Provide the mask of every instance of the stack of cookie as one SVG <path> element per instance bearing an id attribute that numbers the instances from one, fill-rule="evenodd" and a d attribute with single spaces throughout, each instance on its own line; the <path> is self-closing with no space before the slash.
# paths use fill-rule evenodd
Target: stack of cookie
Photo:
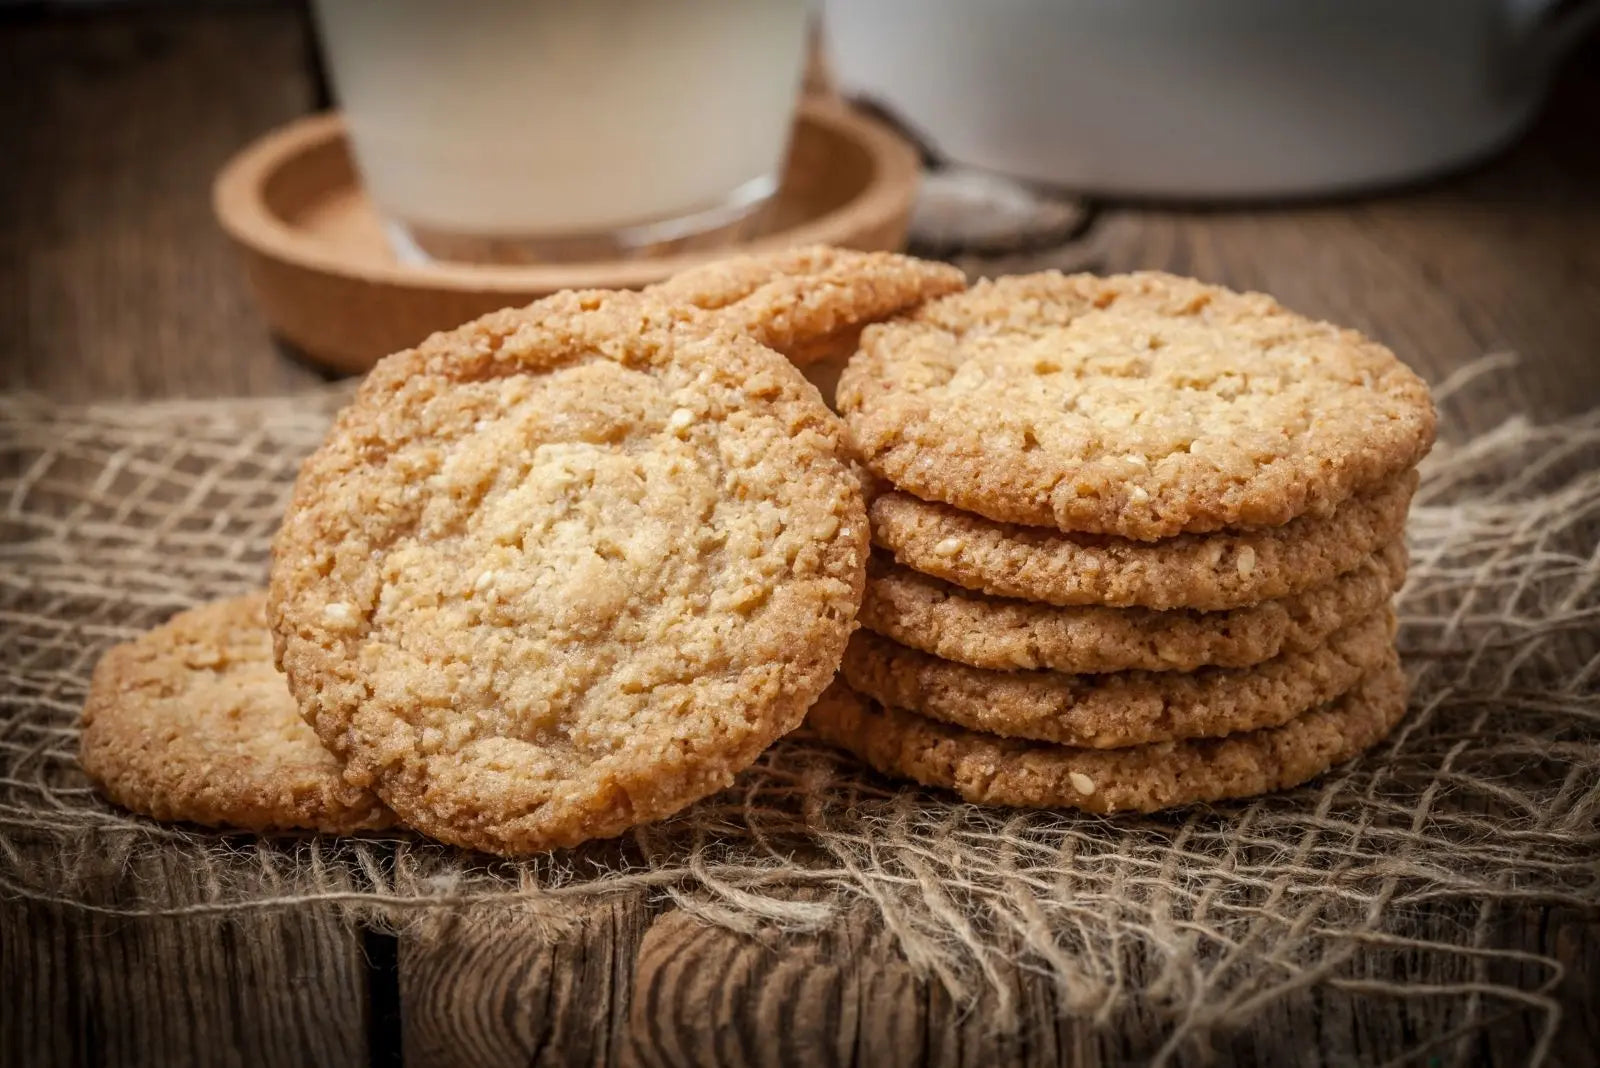
<path id="1" fill-rule="evenodd" d="M 1382 739 L 1404 711 L 1405 686 L 1393 645 L 1392 599 L 1407 566 L 1402 531 L 1419 461 L 1432 443 L 1435 417 L 1425 385 L 1387 350 L 1356 333 L 1293 315 L 1271 299 L 1153 273 L 1104 278 L 1051 273 L 985 282 L 866 331 L 839 385 L 838 405 L 857 455 L 882 482 L 868 505 L 874 546 L 859 631 L 847 646 L 840 678 L 810 713 L 812 728 L 879 768 L 983 802 L 1118 811 L 1247 796 L 1300 783 Z"/>

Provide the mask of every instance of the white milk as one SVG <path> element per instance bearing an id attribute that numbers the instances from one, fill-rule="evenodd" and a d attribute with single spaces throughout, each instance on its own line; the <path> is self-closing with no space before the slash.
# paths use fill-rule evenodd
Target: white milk
<path id="1" fill-rule="evenodd" d="M 372 198 L 386 215 L 410 227 L 481 237 L 602 234 L 652 224 L 665 237 L 719 223 L 770 195 L 783 160 L 808 32 L 805 0 L 319 0 L 316 12 L 335 94 L 346 112 L 359 168 Z"/>

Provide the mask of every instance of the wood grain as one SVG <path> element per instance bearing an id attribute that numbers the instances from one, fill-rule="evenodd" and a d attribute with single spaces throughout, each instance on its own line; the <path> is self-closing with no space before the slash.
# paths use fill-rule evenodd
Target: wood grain
<path id="1" fill-rule="evenodd" d="M 499 1064 L 617 1064 L 627 1028 L 629 997 L 638 948 L 653 914 L 643 894 L 629 892 L 564 917 L 565 929 L 552 936 L 548 923 L 505 907 L 429 916 L 400 933 L 399 962 L 405 1060 L 408 1065 L 432 1068 L 483 1068 Z"/>
<path id="2" fill-rule="evenodd" d="M 0 1064 L 44 1068 L 85 1065 L 209 1068 L 216 1066 L 366 1066 L 369 1062 L 366 1038 L 366 974 L 357 934 L 336 920 L 313 910 L 231 917 L 113 918 L 50 906 L 0 901 Z"/>
<path id="3" fill-rule="evenodd" d="M 403 1053 L 407 1065 L 592 1064 L 1120 1064 L 1149 1058 L 1163 1033 L 1155 1011 L 1136 1002 L 1098 1028 L 1029 971 L 1014 967 L 1001 984 L 1021 1025 L 1004 1031 L 998 1001 L 964 1013 L 936 981 L 917 976 L 870 913 L 852 912 L 820 934 L 738 933 L 705 927 L 685 913 L 635 894 L 584 911 L 557 933 L 508 912 L 434 918 L 390 941 L 370 933 L 374 975 L 359 932 L 320 913 L 244 914 L 228 919 L 111 919 L 45 905 L 0 904 L 0 1064 L 355 1064 Z M 224 13 L 188 8 L 0 18 L 0 278 L 0 385 L 75 399 L 280 392 L 318 379 L 273 344 L 206 202 L 214 168 L 249 139 L 311 106 L 304 14 L 296 7 L 250 6 Z M 1469 390 L 1446 410 L 1446 434 L 1480 429 L 1508 400 L 1539 419 L 1600 404 L 1600 67 L 1593 48 L 1559 86 L 1553 110 L 1521 147 L 1488 167 L 1428 188 L 1338 204 L 1217 210 L 1101 204 L 1087 233 L 1074 245 L 988 266 L 996 270 L 1159 267 L 1273 291 L 1294 307 L 1364 328 L 1437 380 L 1486 351 L 1518 352 L 1523 368 L 1492 406 Z M 1355 990 L 1319 989 L 1268 1006 L 1246 1032 L 1216 1037 L 1215 1063 L 1341 1065 L 1375 1063 L 1448 1027 L 1437 999 L 1377 1000 Z M 1552 1064 L 1593 1064 L 1600 1046 L 1600 916 L 1568 909 L 1524 908 L 1481 918 L 1467 902 L 1418 914 L 1414 931 L 1555 956 L 1567 970 L 1555 992 L 1566 1011 Z M 1421 984 L 1514 976 L 1530 987 L 1549 978 L 1532 964 L 1497 964 L 1481 974 L 1471 958 L 1375 950 L 1359 962 L 1365 975 Z M 1537 1016 L 1521 1012 L 1478 1035 L 1428 1051 L 1442 1063 L 1524 1064 Z M 398 1023 L 373 1009 L 372 991 L 398 986 Z"/>
<path id="4" fill-rule="evenodd" d="M 245 6 L 225 11 L 194 9 L 86 12 L 72 17 L 11 17 L 0 23 L 0 141 L 7 159 L 0 171 L 0 389 L 34 389 L 60 399 L 279 393 L 319 381 L 321 376 L 278 350 L 251 301 L 236 256 L 210 214 L 210 184 L 225 159 L 248 140 L 309 109 L 312 97 L 306 66 L 307 30 L 296 12 L 280 8 Z"/>
<path id="5" fill-rule="evenodd" d="M 820 934 L 738 933 L 705 925 L 682 911 L 668 909 L 647 926 L 636 921 L 647 909 L 636 900 L 553 940 L 514 920 L 454 922 L 404 935 L 403 969 L 408 971 L 406 1063 L 425 1066 L 611 1063 L 637 1068 L 793 1065 L 883 1066 L 1110 1065 L 1144 1062 L 1157 1052 L 1171 1023 L 1149 1006 L 1135 1001 L 1098 1023 L 1037 975 L 1015 964 L 999 966 L 1002 995 L 965 1009 L 938 980 L 917 975 L 868 909 L 851 912 Z M 1489 1027 L 1457 1040 L 1448 1033 L 1460 1019 L 1440 1012 L 1443 999 L 1375 997 L 1356 989 L 1323 988 L 1296 992 L 1264 1007 L 1252 1026 L 1179 1051 L 1174 1064 L 1304 1065 L 1333 1068 L 1443 1039 L 1420 1053 L 1419 1063 L 1513 1065 L 1524 1063 L 1544 1015 L 1508 1005 Z M 1486 927 L 1488 947 L 1553 953 L 1567 971 L 1555 993 L 1568 1007 L 1550 1062 L 1560 1065 L 1585 1065 L 1600 1038 L 1600 1012 L 1589 994 L 1600 984 L 1600 932 L 1593 920 L 1567 908 L 1497 912 Z M 1553 979 L 1549 969 L 1499 960 L 1485 970 L 1473 956 L 1385 948 L 1357 961 L 1356 979 L 1405 979 L 1417 986 L 1516 981 L 1531 990 Z M 1422 939 L 1462 941 L 1479 921 L 1476 904 L 1458 903 L 1417 918 L 1408 934 Z"/>
<path id="6" fill-rule="evenodd" d="M 869 914 L 857 913 L 823 935 L 752 937 L 704 927 L 680 913 L 670 913 L 653 925 L 642 947 L 634 991 L 628 1064 L 970 1066 L 1042 1064 L 1105 1065 L 1143 1062 L 1155 1053 L 1169 1027 L 1156 1012 L 1134 1003 L 1100 1025 L 1071 1011 L 1051 986 L 1018 967 L 1003 968 L 1000 977 L 1019 1022 L 1013 1031 L 1000 1028 L 1004 1013 L 994 998 L 965 1013 L 937 982 L 915 977 Z M 1370 998 L 1357 991 L 1319 990 L 1297 992 L 1267 1006 L 1248 1030 L 1215 1036 L 1212 1045 L 1180 1050 L 1176 1064 L 1344 1065 L 1359 1051 L 1411 1047 L 1446 1032 L 1449 1022 L 1436 1012 L 1438 1002 Z M 1555 1064 L 1583 1064 L 1594 1048 L 1595 1009 L 1580 1000 L 1596 983 L 1594 924 L 1556 909 L 1535 922 L 1532 912 L 1507 918 L 1494 933 L 1490 945 L 1555 948 L 1568 970 L 1569 1017 L 1553 1052 Z M 1460 984 L 1483 978 L 1509 981 L 1519 966 L 1498 965 L 1483 977 L 1470 958 L 1383 952 L 1368 955 L 1360 969 L 1372 978 L 1403 976 L 1417 984 Z M 1427 1052 L 1444 1063 L 1519 1064 L 1525 1059 L 1539 1015 L 1513 1012 L 1464 1044 L 1448 1041 Z M 1475 920 L 1469 909 L 1441 911 L 1417 923 L 1416 936 L 1457 939 Z M 1551 977 L 1531 969 L 1521 979 L 1530 987 Z M 1556 938 L 1538 929 L 1553 923 Z"/>

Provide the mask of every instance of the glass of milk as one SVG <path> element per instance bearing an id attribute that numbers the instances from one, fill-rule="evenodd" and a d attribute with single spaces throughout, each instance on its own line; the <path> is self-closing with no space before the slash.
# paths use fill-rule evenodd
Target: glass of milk
<path id="1" fill-rule="evenodd" d="M 803 66 L 808 30 L 806 0 L 315 0 L 315 15 L 335 95 L 344 111 L 357 166 L 402 260 L 519 263 L 615 257 L 654 251 L 731 228 L 766 202 L 777 189 Z"/>

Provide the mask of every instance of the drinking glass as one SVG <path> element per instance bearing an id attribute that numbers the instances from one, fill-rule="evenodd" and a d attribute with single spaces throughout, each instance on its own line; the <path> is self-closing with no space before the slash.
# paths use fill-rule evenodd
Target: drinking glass
<path id="1" fill-rule="evenodd" d="M 318 0 L 314 11 L 333 91 L 344 111 L 358 169 L 398 256 L 403 260 L 520 263 L 620 257 L 678 247 L 727 233 L 765 203 L 777 190 L 802 71 L 809 28 L 805 0 Z"/>

